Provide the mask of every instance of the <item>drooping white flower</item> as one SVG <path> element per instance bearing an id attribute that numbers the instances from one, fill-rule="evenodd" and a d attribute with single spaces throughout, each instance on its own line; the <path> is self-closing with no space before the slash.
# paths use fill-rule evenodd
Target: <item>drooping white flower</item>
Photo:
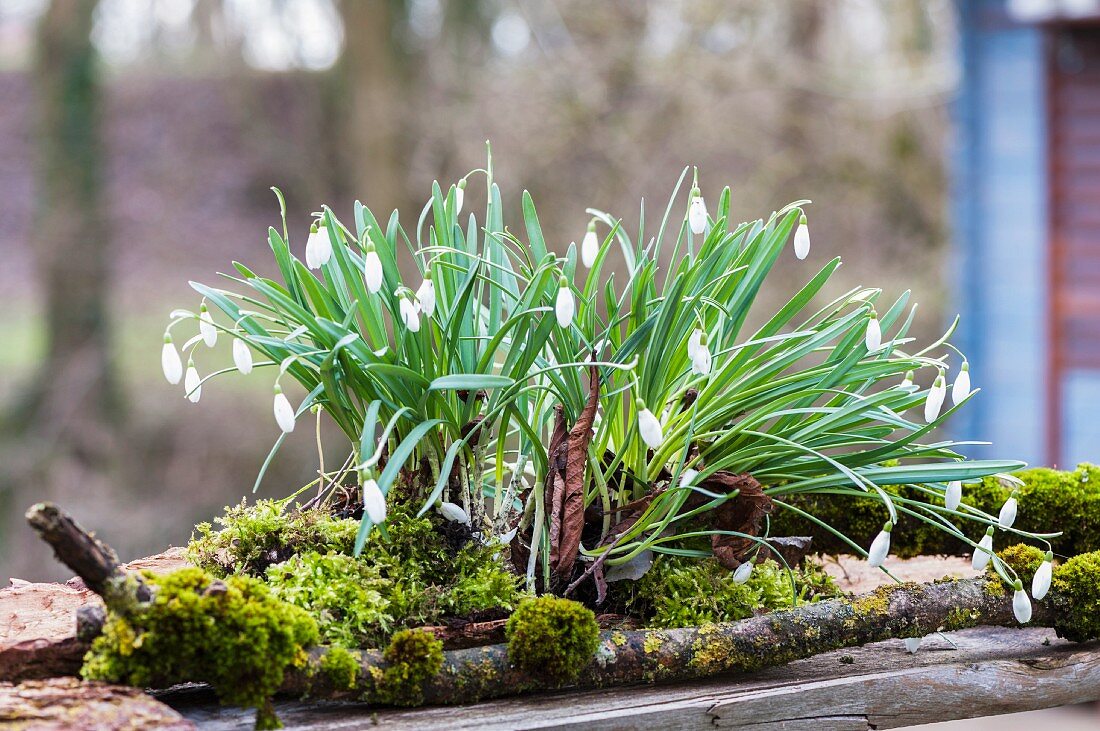
<path id="1" fill-rule="evenodd" d="M 705 376 L 710 374 L 712 364 L 712 357 L 708 347 L 707 347 L 705 335 L 703 335 L 691 359 L 692 363 L 692 374 Z"/>
<path id="2" fill-rule="evenodd" d="M 466 178 L 461 178 L 456 185 L 455 200 L 455 209 L 456 215 L 462 211 L 464 202 L 464 193 L 467 183 Z"/>
<path id="3" fill-rule="evenodd" d="M 383 281 L 383 271 L 380 259 L 375 249 L 373 242 L 368 242 L 366 246 L 365 253 L 364 279 L 366 287 L 371 294 L 375 294 L 380 291 Z"/>
<path id="4" fill-rule="evenodd" d="M 575 303 L 572 292 L 566 279 L 563 275 L 559 281 L 559 288 L 556 299 L 555 306 L 555 314 L 558 325 L 564 329 L 570 327 L 575 313 Z"/>
<path id="5" fill-rule="evenodd" d="M 1015 582 L 1013 598 L 1013 609 L 1014 615 L 1018 622 L 1022 624 L 1026 624 L 1031 620 L 1032 614 L 1032 605 L 1027 593 L 1023 589 L 1022 583 L 1019 579 Z"/>
<path id="6" fill-rule="evenodd" d="M 964 360 L 959 373 L 952 387 L 952 400 L 955 405 L 962 403 L 971 392 L 971 380 L 969 370 L 969 362 Z"/>
<path id="7" fill-rule="evenodd" d="M 289 433 L 294 430 L 296 423 L 295 413 L 294 409 L 278 384 L 274 385 L 274 393 L 273 412 L 276 420 L 281 430 L 285 433 Z"/>
<path id="8" fill-rule="evenodd" d="M 162 369 L 165 377 L 169 383 L 174 385 L 179 383 L 183 375 L 183 365 L 179 354 L 173 343 L 171 335 L 165 332 L 162 349 L 161 360 Z"/>
<path id="9" fill-rule="evenodd" d="M 199 330 L 203 340 L 207 347 L 214 347 L 216 343 L 218 334 L 217 329 L 213 322 L 212 317 L 205 303 L 200 305 Z"/>
<path id="10" fill-rule="evenodd" d="M 599 242 L 596 233 L 595 221 L 590 221 L 586 232 L 582 240 L 581 247 L 581 259 L 584 266 L 590 269 L 594 264 L 599 252 Z"/>
<path id="11" fill-rule="evenodd" d="M 246 342 L 238 337 L 233 339 L 232 353 L 235 366 L 241 374 L 246 375 L 252 371 L 253 365 L 253 360 L 251 351 Z"/>
<path id="12" fill-rule="evenodd" d="M 419 332 L 420 326 L 420 314 L 419 307 L 415 301 L 409 296 L 406 290 L 400 290 L 396 293 L 399 299 L 399 313 L 403 324 L 410 332 L 414 333 Z"/>
<path id="13" fill-rule="evenodd" d="M 1018 501 L 1014 491 L 1001 507 L 998 518 L 998 525 L 1003 529 L 1011 528 L 1014 523 L 1017 516 L 1018 508 Z"/>
<path id="14" fill-rule="evenodd" d="M 690 468 L 685 468 L 681 474 L 680 483 L 680 487 L 687 488 L 693 484 L 698 474 L 697 470 Z"/>
<path id="15" fill-rule="evenodd" d="M 994 529 L 990 526 L 979 542 L 978 546 L 975 550 L 972 561 L 972 568 L 975 570 L 984 570 L 990 562 L 992 555 Z"/>
<path id="16" fill-rule="evenodd" d="M 753 570 L 753 563 L 750 561 L 746 561 L 739 565 L 735 570 L 732 576 L 732 579 L 735 584 L 745 584 L 749 579 Z"/>
<path id="17" fill-rule="evenodd" d="M 1042 600 L 1047 594 L 1051 585 L 1052 573 L 1052 564 L 1053 556 L 1052 552 L 1047 551 L 1045 555 L 1044 560 L 1036 571 L 1033 578 L 1032 585 L 1032 597 L 1037 601 Z"/>
<path id="18" fill-rule="evenodd" d="M 193 403 L 198 402 L 201 396 L 201 380 L 193 361 L 193 359 L 189 358 L 186 371 L 184 378 L 185 393 L 187 398 Z"/>
<path id="19" fill-rule="evenodd" d="M 946 394 L 946 383 L 942 370 L 937 376 L 930 390 L 929 390 L 925 404 L 925 421 L 928 423 L 935 421 L 939 416 Z"/>
<path id="20" fill-rule="evenodd" d="M 875 568 L 881 567 L 889 553 L 892 527 L 892 523 L 888 521 L 880 532 L 873 540 L 868 553 L 868 566 Z"/>
<path id="21" fill-rule="evenodd" d="M 962 484 L 960 480 L 955 480 L 949 482 L 945 491 L 944 499 L 946 508 L 953 511 L 958 509 L 961 503 L 962 493 Z"/>
<path id="22" fill-rule="evenodd" d="M 693 188 L 691 192 L 691 198 L 689 206 L 688 220 L 690 228 L 693 234 L 702 234 L 705 230 L 707 222 L 707 211 L 705 202 L 698 188 Z"/>
<path id="23" fill-rule="evenodd" d="M 647 408 L 642 400 L 640 398 L 635 402 L 638 409 L 638 422 L 639 432 L 642 439 L 647 446 L 652 449 L 656 449 L 663 443 L 663 436 L 661 424 L 654 414 Z"/>
<path id="24" fill-rule="evenodd" d="M 432 317 L 436 303 L 436 296 L 435 289 L 430 270 L 424 273 L 424 279 L 416 293 L 416 298 L 419 303 L 421 309 L 427 317 Z"/>
<path id="25" fill-rule="evenodd" d="M 908 388 L 912 386 L 914 381 L 914 372 L 911 370 L 907 372 L 900 385 L 900 387 L 904 388 Z"/>
<path id="26" fill-rule="evenodd" d="M 697 327 L 692 332 L 689 337 L 687 348 L 689 359 L 694 359 L 696 351 L 702 344 L 703 336 L 703 330 Z"/>
<path id="27" fill-rule="evenodd" d="M 444 518 L 452 522 L 463 524 L 468 524 L 470 520 L 468 515 L 462 507 L 452 502 L 442 502 L 439 508 Z"/>
<path id="28" fill-rule="evenodd" d="M 800 260 L 806 259 L 810 250 L 810 240 L 808 231 L 807 218 L 804 213 L 800 217 L 798 226 L 795 233 L 793 242 L 795 255 Z"/>
<path id="29" fill-rule="evenodd" d="M 362 486 L 364 509 L 369 519 L 375 524 L 380 524 L 385 522 L 387 514 L 387 508 L 385 495 L 382 492 L 376 480 L 372 477 L 367 479 Z"/>
<path id="30" fill-rule="evenodd" d="M 332 254 L 332 248 L 327 226 L 322 222 L 314 222 L 311 226 L 309 235 L 307 239 L 305 255 L 307 267 L 311 269 L 316 269 L 328 262 Z"/>
<path id="31" fill-rule="evenodd" d="M 882 336 L 881 327 L 877 317 L 877 313 L 872 309 L 867 325 L 865 336 L 865 344 L 868 352 L 874 352 L 880 349 L 882 342 Z"/>
<path id="32" fill-rule="evenodd" d="M 907 638 L 904 640 L 905 648 L 909 654 L 915 654 L 918 650 L 923 642 L 923 638 L 918 637 L 916 638 Z"/>

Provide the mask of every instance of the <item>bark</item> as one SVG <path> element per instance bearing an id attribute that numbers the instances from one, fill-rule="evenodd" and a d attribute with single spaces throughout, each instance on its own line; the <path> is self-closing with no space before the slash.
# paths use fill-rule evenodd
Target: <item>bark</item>
<path id="1" fill-rule="evenodd" d="M 185 719 L 176 711 L 138 689 L 95 682 L 83 682 L 74 678 L 54 678 L 49 680 L 24 682 L 20 684 L 0 683 L 0 725 L 31 729 L 95 729 L 99 731 L 152 728 L 177 730 L 194 729 L 194 725 Z"/>

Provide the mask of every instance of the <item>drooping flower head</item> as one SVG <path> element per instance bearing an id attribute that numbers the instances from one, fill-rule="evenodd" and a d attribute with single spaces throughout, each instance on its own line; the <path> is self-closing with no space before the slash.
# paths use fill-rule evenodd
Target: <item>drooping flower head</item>
<path id="1" fill-rule="evenodd" d="M 952 387 L 952 400 L 955 405 L 961 404 L 971 393 L 971 381 L 968 361 L 964 360 L 959 373 Z"/>
<path id="2" fill-rule="evenodd" d="M 274 386 L 274 394 L 273 411 L 275 419 L 281 430 L 285 433 L 289 433 L 294 430 L 296 423 L 295 411 L 285 394 L 284 395 L 280 386 L 277 382 Z"/>
<path id="3" fill-rule="evenodd" d="M 599 243 L 596 231 L 595 221 L 590 221 L 586 232 L 582 240 L 581 249 L 581 259 L 584 266 L 590 269 L 594 264 L 599 252 Z"/>
<path id="4" fill-rule="evenodd" d="M 690 228 L 693 234 L 701 234 L 705 231 L 708 217 L 705 202 L 698 187 L 694 187 L 691 192 L 691 197 L 689 207 L 688 220 Z"/>
<path id="5" fill-rule="evenodd" d="M 641 399 L 636 399 L 636 405 L 638 412 L 638 420 L 639 432 L 642 439 L 647 446 L 652 449 L 656 449 L 663 443 L 663 434 L 661 424 L 654 414 L 647 408 Z"/>
<path id="6" fill-rule="evenodd" d="M 806 259 L 810 250 L 810 241 L 807 222 L 807 216 L 801 213 L 798 226 L 795 233 L 793 242 L 795 255 L 800 260 Z"/>
<path id="7" fill-rule="evenodd" d="M 162 349 L 161 360 L 162 370 L 166 379 L 169 383 L 174 385 L 179 383 L 183 375 L 183 368 L 181 359 L 179 353 L 175 347 L 170 333 L 165 332 Z"/>
<path id="8" fill-rule="evenodd" d="M 887 520 L 882 529 L 872 542 L 868 552 L 867 562 L 870 567 L 875 568 L 881 567 L 889 553 L 893 523 Z"/>
<path id="9" fill-rule="evenodd" d="M 424 274 L 424 278 L 416 293 L 416 298 L 423 313 L 429 318 L 433 316 L 436 303 L 436 297 L 435 288 L 430 269 L 427 269 Z"/>
<path id="10" fill-rule="evenodd" d="M 570 327 L 575 313 L 575 303 L 573 295 L 567 279 L 562 275 L 559 280 L 559 288 L 556 299 L 555 306 L 555 316 L 559 327 L 564 329 Z"/>
<path id="11" fill-rule="evenodd" d="M 383 271 L 380 259 L 375 249 L 373 242 L 368 241 L 365 247 L 364 281 L 368 291 L 372 294 L 376 294 L 380 291 L 383 281 Z"/>
<path id="12" fill-rule="evenodd" d="M 212 316 L 205 302 L 200 305 L 199 328 L 200 334 L 207 347 L 214 347 L 216 344 L 218 333 L 217 329 L 213 322 Z"/>
<path id="13" fill-rule="evenodd" d="M 317 269 L 328 262 L 332 254 L 332 248 L 328 230 L 322 219 L 312 222 L 307 240 L 305 254 L 307 267 L 311 269 Z"/>

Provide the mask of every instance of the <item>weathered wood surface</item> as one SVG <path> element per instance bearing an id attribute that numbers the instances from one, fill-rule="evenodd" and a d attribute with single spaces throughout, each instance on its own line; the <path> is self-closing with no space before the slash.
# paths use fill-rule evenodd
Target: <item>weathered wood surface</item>
<path id="1" fill-rule="evenodd" d="M 749 675 L 730 675 L 676 684 L 530 696 L 455 707 L 410 709 L 385 709 L 356 704 L 281 702 L 275 708 L 288 729 L 314 730 L 376 728 L 386 731 L 430 731 L 434 729 L 586 729 L 593 731 L 668 729 L 675 730 L 730 728 L 757 731 L 863 731 L 970 718 L 1100 700 L 1100 643 L 1076 644 L 1058 640 L 1050 629 L 979 628 L 947 634 L 958 650 L 941 637 L 929 637 L 918 653 L 909 656 L 900 639 L 829 653 Z M 171 690 L 160 697 L 199 728 L 220 731 L 251 728 L 253 712 L 218 707 L 208 691 Z"/>
<path id="2" fill-rule="evenodd" d="M 0 724 L 5 728 L 26 731 L 136 731 L 155 728 L 170 731 L 184 731 L 194 729 L 194 725 L 168 706 L 137 689 L 92 682 L 83 682 L 73 678 L 56 678 L 47 680 L 26 681 L 17 685 L 0 682 Z"/>

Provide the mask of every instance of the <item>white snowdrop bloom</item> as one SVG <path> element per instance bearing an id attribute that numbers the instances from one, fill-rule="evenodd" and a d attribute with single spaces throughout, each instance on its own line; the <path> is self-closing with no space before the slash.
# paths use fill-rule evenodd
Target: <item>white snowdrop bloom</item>
<path id="1" fill-rule="evenodd" d="M 692 374 L 706 376 L 711 372 L 712 364 L 712 357 L 708 347 L 703 341 L 696 350 L 692 359 Z"/>
<path id="2" fill-rule="evenodd" d="M 419 308 L 415 301 L 407 295 L 406 291 L 402 291 L 398 294 L 399 300 L 399 313 L 403 324 L 410 332 L 415 333 L 420 331 L 420 315 Z"/>
<path id="3" fill-rule="evenodd" d="M 702 234 L 705 230 L 707 222 L 707 211 L 705 202 L 698 188 L 693 188 L 691 192 L 691 198 L 689 206 L 688 220 L 690 228 L 693 234 Z"/>
<path id="4" fill-rule="evenodd" d="M 806 216 L 803 213 L 800 217 L 798 226 L 795 233 L 793 242 L 795 255 L 800 260 L 806 259 L 810 250 L 810 241 Z"/>
<path id="5" fill-rule="evenodd" d="M 451 502 L 442 502 L 439 509 L 444 518 L 452 522 L 463 524 L 467 524 L 470 520 L 465 510 L 460 506 Z"/>
<path id="6" fill-rule="evenodd" d="M 912 386 L 914 381 L 914 372 L 911 370 L 907 372 L 900 385 L 903 388 L 908 388 Z"/>
<path id="7" fill-rule="evenodd" d="M 307 241 L 305 254 L 307 267 L 311 269 L 316 269 L 328 262 L 332 254 L 332 248 L 327 226 L 322 223 L 314 222 L 311 226 Z"/>
<path id="8" fill-rule="evenodd" d="M 957 510 L 961 503 L 962 493 L 962 483 L 958 480 L 954 480 L 949 482 L 945 491 L 944 499 L 946 508 L 950 510 Z"/>
<path id="9" fill-rule="evenodd" d="M 599 252 L 599 243 L 597 235 L 595 221 L 590 221 L 587 230 L 582 240 L 581 247 L 581 259 L 584 266 L 590 269 L 594 264 Z"/>
<path id="10" fill-rule="evenodd" d="M 998 518 L 998 525 L 1003 529 L 1011 528 L 1014 523 L 1017 516 L 1018 508 L 1018 501 L 1014 492 L 1005 502 L 1001 507 Z"/>
<path id="11" fill-rule="evenodd" d="M 925 404 L 925 421 L 930 424 L 937 419 L 940 413 L 946 394 L 946 384 L 944 375 L 941 371 L 937 376 L 930 390 L 929 390 Z"/>
<path id="12" fill-rule="evenodd" d="M 575 313 L 575 301 L 571 290 L 565 277 L 561 276 L 559 283 L 559 288 L 555 304 L 555 314 L 558 325 L 564 329 L 570 327 Z"/>
<path id="13" fill-rule="evenodd" d="M 366 247 L 364 273 L 364 279 L 366 287 L 371 294 L 375 294 L 380 291 L 383 281 L 383 271 L 381 262 L 373 243 L 368 243 Z"/>
<path id="14" fill-rule="evenodd" d="M 203 340 L 207 347 L 214 347 L 216 343 L 218 334 L 211 315 L 205 303 L 200 306 L 199 330 Z"/>
<path id="15" fill-rule="evenodd" d="M 692 332 L 689 337 L 687 348 L 689 359 L 694 359 L 696 350 L 701 346 L 704 334 L 702 330 L 697 327 Z"/>
<path id="16" fill-rule="evenodd" d="M 387 510 L 386 499 L 377 482 L 374 478 L 368 478 L 363 484 L 362 489 L 364 509 L 372 523 L 379 524 L 386 522 Z"/>
<path id="17" fill-rule="evenodd" d="M 1022 582 L 1018 579 L 1015 583 L 1015 590 L 1013 596 L 1013 610 L 1015 617 L 1019 623 L 1024 624 L 1028 623 L 1031 619 L 1032 615 L 1032 605 L 1029 596 L 1023 589 Z"/>
<path id="18" fill-rule="evenodd" d="M 867 559 L 869 567 L 876 568 L 881 567 L 889 553 L 892 527 L 892 522 L 886 522 L 879 534 L 873 540 L 869 550 Z"/>
<path id="19" fill-rule="evenodd" d="M 972 568 L 975 570 L 984 570 L 990 562 L 992 555 L 994 529 L 990 526 L 979 542 L 978 546 L 975 550 L 972 561 Z"/>
<path id="20" fill-rule="evenodd" d="M 455 207 L 456 215 L 462 211 L 464 202 L 464 193 L 467 183 L 466 179 L 464 178 L 459 180 L 456 186 L 455 197 Z"/>
<path id="21" fill-rule="evenodd" d="M 918 650 L 923 642 L 923 638 L 916 637 L 918 638 L 907 638 L 904 640 L 905 648 L 909 654 L 915 654 Z"/>
<path id="22" fill-rule="evenodd" d="M 865 336 L 865 343 L 866 347 L 869 352 L 875 352 L 881 348 L 882 340 L 882 336 L 881 327 L 876 312 L 872 309 L 867 325 Z"/>
<path id="23" fill-rule="evenodd" d="M 430 270 L 425 272 L 423 281 L 416 293 L 416 298 L 419 303 L 421 309 L 428 318 L 433 316 L 436 303 L 436 296 L 434 284 Z"/>
<path id="24" fill-rule="evenodd" d="M 646 445 L 653 449 L 657 449 L 663 441 L 663 436 L 661 424 L 657 418 L 649 409 L 645 407 L 644 403 L 639 398 L 636 402 L 639 411 L 638 416 L 638 424 L 640 436 Z"/>
<path id="25" fill-rule="evenodd" d="M 294 409 L 278 384 L 274 385 L 274 393 L 273 412 L 276 420 L 281 430 L 285 433 L 290 433 L 295 429 L 296 419 Z"/>
<path id="26" fill-rule="evenodd" d="M 1047 551 L 1044 560 L 1036 571 L 1033 578 L 1032 585 L 1032 597 L 1037 601 L 1042 600 L 1047 594 L 1051 585 L 1053 552 Z"/>
<path id="27" fill-rule="evenodd" d="M 690 468 L 685 468 L 681 474 L 680 483 L 680 487 L 685 488 L 692 486 L 698 474 L 697 470 Z"/>
<path id="28" fill-rule="evenodd" d="M 753 566 L 752 561 L 746 561 L 738 566 L 733 573 L 732 579 L 735 584 L 743 584 L 747 582 L 752 574 Z"/>
<path id="29" fill-rule="evenodd" d="M 953 403 L 957 405 L 961 404 L 971 392 L 971 380 L 969 370 L 969 362 L 964 360 L 962 364 L 961 369 L 953 384 L 951 394 Z"/>
<path id="30" fill-rule="evenodd" d="M 232 354 L 235 366 L 241 374 L 246 375 L 252 371 L 253 367 L 253 360 L 250 348 L 245 341 L 239 338 L 233 338 Z"/>
<path id="31" fill-rule="evenodd" d="M 185 393 L 188 399 L 193 403 L 198 402 L 201 396 L 201 380 L 194 364 L 193 359 L 189 358 L 186 371 L 184 378 Z"/>
<path id="32" fill-rule="evenodd" d="M 162 347 L 161 362 L 163 374 L 168 382 L 174 385 L 179 383 L 183 375 L 183 366 L 179 353 L 175 347 L 172 338 L 167 332 L 164 336 L 164 342 Z"/>

